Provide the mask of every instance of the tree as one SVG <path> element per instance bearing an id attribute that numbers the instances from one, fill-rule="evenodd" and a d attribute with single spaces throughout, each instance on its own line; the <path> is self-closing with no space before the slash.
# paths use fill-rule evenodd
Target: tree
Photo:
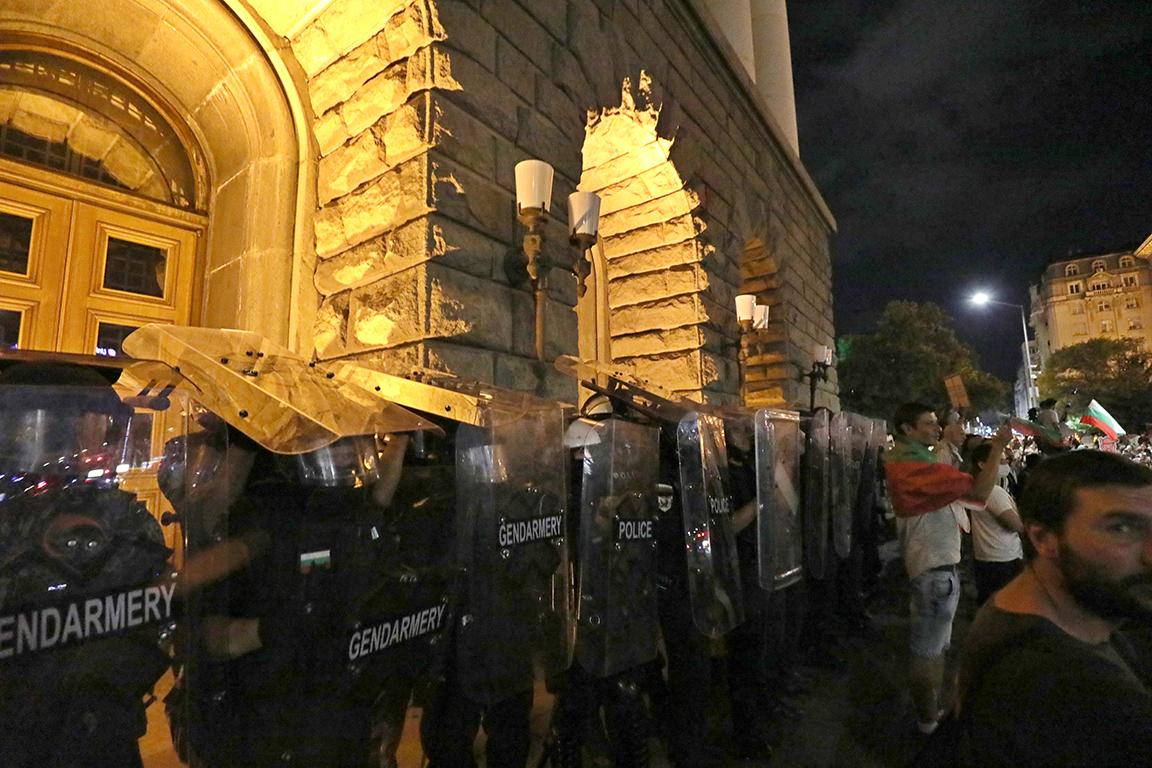
<path id="1" fill-rule="evenodd" d="M 1043 397 L 1054 397 L 1068 410 L 1068 414 L 1074 421 L 1079 419 L 1092 399 L 1096 399 L 1127 430 L 1143 432 L 1144 424 L 1152 421 L 1152 359 L 1134 339 L 1093 338 L 1087 341 L 1059 349 L 1050 356 L 1037 380 Z"/>
<path id="2" fill-rule="evenodd" d="M 842 358 L 838 367 L 841 401 L 845 409 L 888 420 L 901 403 L 915 400 L 936 406 L 949 402 L 943 378 L 960 373 L 973 408 L 980 411 L 989 408 L 1003 409 L 1010 388 L 1008 384 L 979 369 L 975 351 L 958 339 L 950 325 L 951 319 L 938 305 L 894 300 L 886 306 L 876 333 L 845 336 L 839 344 Z"/>

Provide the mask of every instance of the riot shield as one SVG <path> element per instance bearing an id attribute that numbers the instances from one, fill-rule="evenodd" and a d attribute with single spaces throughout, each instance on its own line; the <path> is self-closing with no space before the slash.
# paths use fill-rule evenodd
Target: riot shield
<path id="1" fill-rule="evenodd" d="M 799 413 L 762 409 L 756 413 L 756 460 L 758 514 L 757 519 L 759 582 L 764 589 L 777 590 L 791 586 L 802 578 L 803 537 L 801 528 L 800 491 L 800 442 Z"/>
<path id="2" fill-rule="evenodd" d="M 691 412 L 680 421 L 677 432 L 683 518 L 687 551 L 689 587 L 694 623 L 703 634 L 712 637 L 722 636 L 743 621 L 744 615 L 736 546 L 726 482 L 727 460 L 723 422 L 717 417 Z"/>
<path id="3" fill-rule="evenodd" d="M 862 522 L 871 511 L 878 471 L 877 452 L 877 444 L 873 433 L 875 425 L 874 419 L 850 412 L 849 419 L 852 449 L 851 453 L 853 466 L 857 474 L 857 487 L 853 502 L 853 519 Z"/>
<path id="4" fill-rule="evenodd" d="M 852 454 L 852 439 L 848 414 L 840 411 L 830 419 L 829 452 L 831 503 L 831 522 L 833 546 L 837 555 L 842 558 L 847 558 L 852 547 L 853 514 L 858 473 L 858 464 L 854 464 Z"/>
<path id="5" fill-rule="evenodd" d="M 183 543 L 171 509 L 157 487 L 157 469 L 166 445 L 170 454 L 184 453 L 189 428 L 202 429 L 189 415 L 193 406 L 181 397 L 123 399 L 110 384 L 121 371 L 101 379 L 103 367 L 39 362 L 27 364 L 5 362 L 0 379 L 0 762 L 7 766 L 116 766 L 140 764 L 142 747 L 147 761 L 170 764 L 176 759 L 163 716 L 146 718 L 148 695 L 163 695 L 172 682 L 169 673 L 178 603 L 173 556 Z M 201 462 L 198 471 L 167 478 L 170 488 L 178 485 L 190 494 L 213 473 L 214 466 Z M 145 407 L 145 401 L 164 407 L 162 411 Z"/>
<path id="6" fill-rule="evenodd" d="M 461 686 L 470 699 L 483 704 L 492 704 L 532 686 L 534 664 L 548 673 L 558 672 L 570 665 L 574 642 L 566 529 L 566 484 L 567 458 L 564 446 L 564 417 L 560 405 L 510 413 L 489 408 L 485 428 L 461 424 L 456 438 L 459 560 L 465 570 L 464 593 L 456 629 L 457 670 Z"/>
<path id="7" fill-rule="evenodd" d="M 235 330 L 149 324 L 134 331 L 124 340 L 123 349 L 131 355 L 163 361 L 179 370 L 192 384 L 191 397 L 262 446 L 278 454 L 301 454 L 325 447 L 341 437 L 439 428 L 359 385 L 335 380 L 335 374 L 254 333 Z"/>
<path id="8" fill-rule="evenodd" d="M 586 440 L 582 472 L 579 548 L 579 601 L 576 656 L 584 670 L 598 677 L 606 677 L 655 659 L 658 653 L 659 618 L 657 608 L 657 560 L 655 530 L 659 512 L 655 495 L 658 478 L 659 433 L 653 428 L 611 418 L 593 425 L 598 441 Z"/>
<path id="9" fill-rule="evenodd" d="M 805 481 L 804 486 L 804 518 L 803 533 L 805 545 L 805 570 L 812 578 L 823 579 L 825 574 L 829 528 L 831 489 L 829 460 L 830 426 L 829 412 L 821 408 L 808 421 L 804 460 Z"/>

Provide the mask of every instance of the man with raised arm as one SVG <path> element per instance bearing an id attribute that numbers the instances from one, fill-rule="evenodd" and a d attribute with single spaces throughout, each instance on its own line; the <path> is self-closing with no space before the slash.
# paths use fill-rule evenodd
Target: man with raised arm
<path id="1" fill-rule="evenodd" d="M 942 431 L 932 407 L 915 402 L 901 405 L 894 416 L 895 445 L 885 458 L 885 469 L 901 550 L 911 584 L 910 679 L 920 732 L 933 733 L 942 714 L 941 697 L 944 675 L 944 653 L 949 644 L 961 587 L 957 568 L 961 555 L 961 535 L 951 504 L 961 499 L 983 503 L 996 483 L 1000 457 L 1011 436 L 1010 428 L 1003 426 L 992 439 L 992 452 L 986 469 L 974 477 L 941 461 L 930 448 L 938 443 Z"/>

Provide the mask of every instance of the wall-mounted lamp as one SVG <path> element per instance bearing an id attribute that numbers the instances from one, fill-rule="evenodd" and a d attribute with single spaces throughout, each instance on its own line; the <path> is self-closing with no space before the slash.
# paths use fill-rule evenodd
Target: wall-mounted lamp
<path id="1" fill-rule="evenodd" d="M 537 360 L 544 360 L 544 295 L 546 290 L 545 269 L 561 266 L 544 259 L 541 255 L 543 237 L 540 224 L 549 216 L 554 175 L 554 169 L 542 160 L 525 160 L 515 165 L 515 173 L 518 217 L 528 230 L 524 235 L 522 249 L 512 249 L 505 257 L 504 268 L 506 277 L 511 285 L 516 286 L 531 280 L 535 302 L 536 348 Z M 583 297 L 586 289 L 585 283 L 592 266 L 585 256 L 587 250 L 596 242 L 599 220 L 600 198 L 594 192 L 575 192 L 569 196 L 570 241 L 581 249 L 581 256 L 577 259 L 572 268 L 578 282 L 578 297 Z"/>
<path id="2" fill-rule="evenodd" d="M 814 410 L 817 381 L 828 381 L 828 369 L 833 365 L 833 354 L 832 347 L 818 344 L 813 347 L 813 362 L 811 370 L 800 374 L 800 381 L 808 377 L 810 386 L 810 410 Z"/>
<path id="3" fill-rule="evenodd" d="M 517 204 L 517 214 L 520 221 L 528 230 L 524 236 L 522 252 L 524 259 L 517 259 L 514 265 L 517 272 L 526 271 L 526 278 L 534 282 L 538 280 L 538 259 L 542 244 L 541 223 L 548 217 L 550 210 L 554 171 L 550 165 L 540 160 L 525 160 L 515 165 L 515 177 Z M 512 281 L 512 274 L 508 274 L 510 281 L 519 284 L 524 278 Z M 505 269 L 508 273 L 510 266 L 506 258 Z"/>
<path id="4" fill-rule="evenodd" d="M 570 242 L 579 249 L 580 255 L 572 267 L 577 279 L 577 296 L 582 299 L 586 291 L 585 282 L 591 271 L 591 259 L 587 257 L 588 250 L 595 244 L 597 239 L 601 198 L 595 193 L 578 191 L 569 195 L 568 204 L 570 235 Z"/>
<path id="5" fill-rule="evenodd" d="M 769 305 L 761 305 L 757 304 L 755 308 L 753 324 L 753 329 L 760 330 L 767 330 L 769 321 Z"/>
<path id="6" fill-rule="evenodd" d="M 736 313 L 737 319 L 742 332 L 748 332 L 752 330 L 756 314 L 756 297 L 752 294 L 740 294 L 735 297 Z"/>

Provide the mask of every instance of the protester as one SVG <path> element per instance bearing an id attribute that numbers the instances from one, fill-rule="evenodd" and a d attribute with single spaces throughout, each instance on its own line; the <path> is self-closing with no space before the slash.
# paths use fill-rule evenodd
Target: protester
<path id="1" fill-rule="evenodd" d="M 974 558 L 974 571 L 978 602 L 982 604 L 995 592 L 1014 578 L 1023 567 L 1023 554 L 1020 535 L 1023 531 L 1023 526 L 1011 495 L 999 484 L 992 488 L 984 506 L 966 505 L 970 512 Z M 974 476 L 986 468 L 993 446 L 986 442 L 974 448 L 971 454 L 971 471 Z"/>
<path id="2" fill-rule="evenodd" d="M 991 441 L 993 447 L 988 464 L 976 478 L 942 462 L 930 449 L 939 440 L 941 429 L 931 407 L 918 403 L 905 403 L 894 414 L 895 446 L 886 458 L 885 467 L 893 509 L 896 515 L 900 547 L 911 584 L 911 630 L 910 637 L 912 694 L 919 719 L 918 728 L 923 734 L 934 731 L 941 715 L 941 692 L 944 674 L 944 652 L 951 640 L 952 624 L 960 593 L 960 584 L 956 566 L 960 560 L 960 530 L 950 505 L 962 498 L 984 502 L 996 481 L 998 463 L 1012 432 L 1003 426 Z"/>
<path id="3" fill-rule="evenodd" d="M 976 765 L 1051 766 L 1147 766 L 1152 738 L 1152 654 L 1147 644 L 1132 646 L 1116 631 L 1128 620 L 1152 621 L 1152 470 L 1118 456 L 1094 451 L 1080 451 L 1049 458 L 1033 470 L 1020 507 L 1026 531 L 1027 569 L 982 606 L 969 633 L 961 677 L 961 723 Z"/>

